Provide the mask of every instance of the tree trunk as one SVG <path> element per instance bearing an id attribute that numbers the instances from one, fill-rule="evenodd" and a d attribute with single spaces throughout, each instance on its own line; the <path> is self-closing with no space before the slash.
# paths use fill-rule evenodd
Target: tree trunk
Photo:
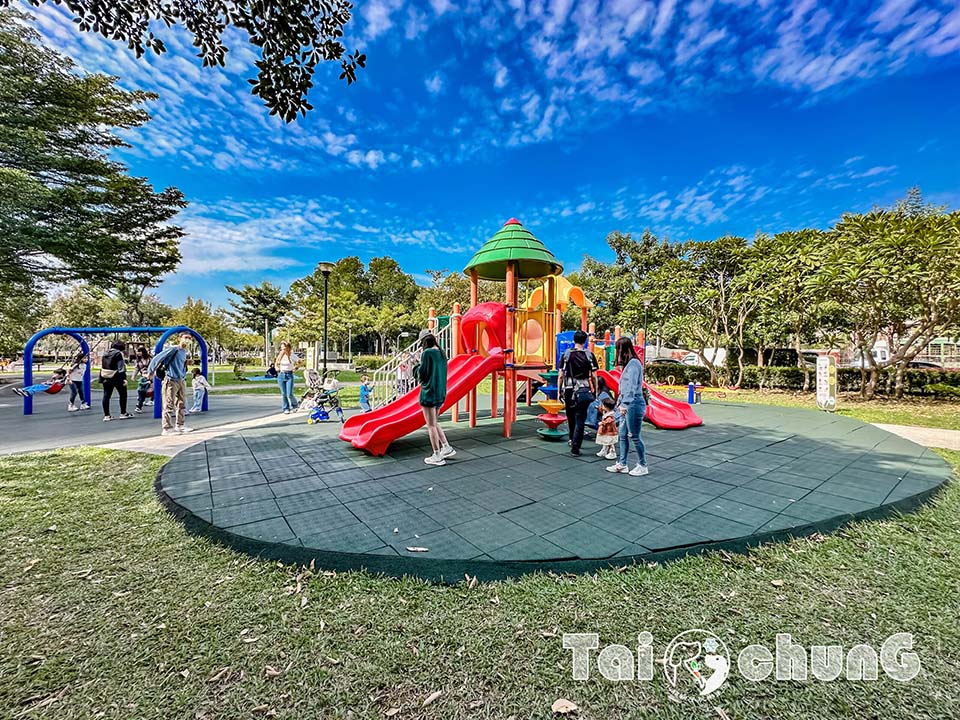
<path id="1" fill-rule="evenodd" d="M 794 346 L 797 356 L 797 367 L 803 371 L 803 381 L 802 392 L 809 392 L 810 388 L 810 374 L 809 369 L 802 355 L 802 345 L 799 333 L 795 333 L 794 338 Z"/>
<path id="2" fill-rule="evenodd" d="M 864 395 L 865 399 L 871 400 L 875 399 L 877 386 L 879 379 L 879 369 L 875 367 L 871 367 L 869 374 L 869 379 L 864 389 L 866 391 Z"/>
<path id="3" fill-rule="evenodd" d="M 904 359 L 897 363 L 895 378 L 895 396 L 898 400 L 902 399 L 904 392 L 904 376 L 907 364 L 910 362 Z"/>

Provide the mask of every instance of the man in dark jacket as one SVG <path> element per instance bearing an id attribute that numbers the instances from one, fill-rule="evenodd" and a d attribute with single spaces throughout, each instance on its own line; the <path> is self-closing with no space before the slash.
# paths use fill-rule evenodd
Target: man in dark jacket
<path id="1" fill-rule="evenodd" d="M 561 358 L 558 369 L 558 387 L 564 392 L 563 399 L 565 404 L 571 452 L 572 456 L 580 456 L 585 424 L 590 405 L 596 398 L 598 364 L 595 357 L 585 350 L 584 346 L 588 339 L 588 334 L 581 329 L 574 333 L 574 348 L 566 351 Z"/>

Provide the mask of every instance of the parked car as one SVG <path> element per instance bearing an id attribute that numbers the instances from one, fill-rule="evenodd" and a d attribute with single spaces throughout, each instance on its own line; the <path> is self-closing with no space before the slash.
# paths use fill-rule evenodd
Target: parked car
<path id="1" fill-rule="evenodd" d="M 914 369 L 943 370 L 942 366 L 936 363 L 927 361 L 919 361 L 916 360 L 908 362 L 907 368 Z"/>
<path id="2" fill-rule="evenodd" d="M 652 358 L 646 362 L 647 365 L 653 365 L 666 366 L 664 365 L 682 366 L 683 364 L 681 361 L 673 358 L 658 357 L 656 358 Z"/>

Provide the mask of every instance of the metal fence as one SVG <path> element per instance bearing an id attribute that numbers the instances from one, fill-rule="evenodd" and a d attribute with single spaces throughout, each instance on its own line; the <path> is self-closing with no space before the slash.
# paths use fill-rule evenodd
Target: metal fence
<path id="1" fill-rule="evenodd" d="M 418 339 L 401 350 L 385 364 L 373 371 L 372 379 L 374 386 L 371 393 L 371 405 L 375 408 L 387 404 L 402 395 L 419 386 L 419 380 L 412 371 L 419 360 L 420 344 Z M 435 334 L 439 346 L 450 360 L 451 355 L 452 341 L 452 325 L 448 324 Z"/>

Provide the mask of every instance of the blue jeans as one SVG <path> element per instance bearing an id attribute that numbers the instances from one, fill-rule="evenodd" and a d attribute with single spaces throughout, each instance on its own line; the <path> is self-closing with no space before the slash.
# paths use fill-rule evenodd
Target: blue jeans
<path id="1" fill-rule="evenodd" d="M 282 410 L 286 411 L 295 409 L 297 405 L 293 392 L 294 384 L 294 373 L 290 371 L 279 372 L 277 380 L 282 396 Z"/>
<path id="2" fill-rule="evenodd" d="M 645 447 L 641 435 L 641 429 L 646 407 L 642 400 L 625 406 L 626 416 L 622 418 L 619 427 L 619 455 L 618 462 L 622 465 L 628 465 L 629 443 L 628 433 L 633 439 L 640 465 L 646 466 Z"/>
<path id="3" fill-rule="evenodd" d="M 193 405 L 190 411 L 191 413 L 200 412 L 202 409 L 202 403 L 206 392 L 204 388 L 197 388 L 193 390 L 193 398 L 194 400 Z"/>
<path id="4" fill-rule="evenodd" d="M 368 400 L 361 400 L 359 403 L 360 407 L 364 413 L 368 413 L 372 411 L 372 408 Z"/>

